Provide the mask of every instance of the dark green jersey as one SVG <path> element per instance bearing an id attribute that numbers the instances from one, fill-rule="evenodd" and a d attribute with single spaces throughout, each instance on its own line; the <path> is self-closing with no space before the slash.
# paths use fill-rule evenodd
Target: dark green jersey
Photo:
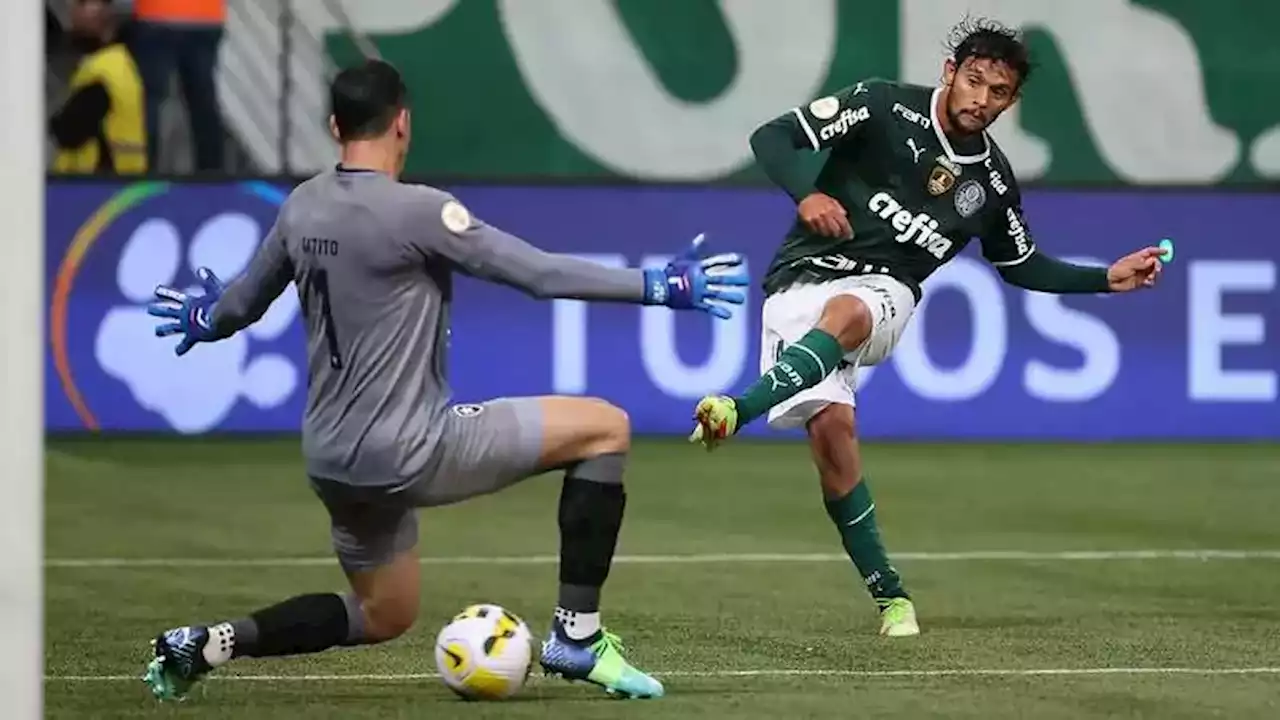
<path id="1" fill-rule="evenodd" d="M 760 129 L 789 139 L 792 148 L 830 152 L 815 182 L 816 189 L 836 199 L 847 211 L 854 234 L 853 239 L 826 238 L 811 231 L 797 216 L 763 281 L 767 295 L 796 283 L 817 282 L 854 274 L 878 273 L 892 275 L 907 284 L 919 299 L 921 282 L 962 250 L 974 236 L 980 239 L 984 256 L 995 266 L 1017 265 L 1032 255 L 1035 247 L 1022 214 L 1019 190 L 1007 159 L 987 133 L 968 139 L 964 145 L 955 145 L 940 131 L 934 111 L 939 90 L 880 80 L 866 80 L 787 112 Z"/>

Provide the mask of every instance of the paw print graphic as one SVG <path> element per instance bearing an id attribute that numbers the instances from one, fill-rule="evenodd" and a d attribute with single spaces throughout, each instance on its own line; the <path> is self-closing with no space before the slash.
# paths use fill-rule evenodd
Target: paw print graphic
<path id="1" fill-rule="evenodd" d="M 183 241 L 175 224 L 163 218 L 151 218 L 142 223 L 126 241 L 116 273 L 118 289 L 130 304 L 110 308 L 96 334 L 95 355 L 103 371 L 125 384 L 141 407 L 159 414 L 180 433 L 198 433 L 216 428 L 242 398 L 263 410 L 283 405 L 299 385 L 299 372 L 292 361 L 280 354 L 268 353 L 250 357 L 251 340 L 268 341 L 279 337 L 297 317 L 299 309 L 296 292 L 285 291 L 258 322 L 237 335 L 215 343 L 206 343 L 181 358 L 174 354 L 173 339 L 155 337 L 156 319 L 145 310 L 158 284 L 175 284 L 184 261 L 193 278 L 196 267 L 205 266 L 228 282 L 245 269 L 263 235 L 259 222 L 247 214 L 228 212 L 211 217 L 195 231 L 183 259 Z"/>

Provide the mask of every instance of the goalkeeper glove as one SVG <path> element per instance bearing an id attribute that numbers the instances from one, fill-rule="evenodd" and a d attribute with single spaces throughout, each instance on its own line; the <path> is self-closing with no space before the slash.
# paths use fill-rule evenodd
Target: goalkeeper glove
<path id="1" fill-rule="evenodd" d="M 191 295 L 162 284 L 155 289 L 155 296 L 160 299 L 148 305 L 148 314 L 156 317 L 169 318 L 176 321 L 159 324 L 154 332 L 160 337 L 181 333 L 183 337 L 174 351 L 181 357 L 199 342 L 210 342 L 219 339 L 212 326 L 213 308 L 223 291 L 223 284 L 209 269 L 201 267 L 195 272 L 204 289 L 204 295 Z"/>
<path id="2" fill-rule="evenodd" d="M 745 301 L 745 294 L 735 289 L 749 285 L 749 274 L 743 267 L 744 258 L 739 253 L 728 253 L 705 257 L 701 254 L 705 235 L 699 234 L 684 253 L 674 259 L 664 267 L 644 269 L 645 288 L 644 305 L 663 305 L 674 309 L 703 311 L 721 319 L 731 318 L 731 311 L 722 304 L 742 305 Z"/>

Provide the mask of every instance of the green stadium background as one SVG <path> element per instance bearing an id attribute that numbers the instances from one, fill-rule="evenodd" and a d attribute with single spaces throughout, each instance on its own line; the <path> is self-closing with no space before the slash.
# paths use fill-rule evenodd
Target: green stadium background
<path id="1" fill-rule="evenodd" d="M 783 3 L 718 3 L 713 0 L 618 0 L 614 2 L 465 0 L 383 11 L 369 23 L 383 30 L 368 35 L 385 58 L 405 68 L 416 101 L 415 141 L 407 169 L 416 175 L 503 179 L 587 178 L 692 181 L 759 181 L 749 162 L 744 129 L 806 99 L 872 75 L 931 84 L 940 70 L 947 30 L 969 10 L 1025 27 L 1039 66 L 1017 114 L 997 122 L 996 132 L 1024 182 L 1043 184 L 1263 184 L 1280 180 L 1280 46 L 1272 36 L 1280 21 L 1280 5 L 1249 0 L 1101 0 L 1077 3 L 1054 0 L 992 0 L 954 4 L 932 0 L 799 0 Z M 339 63 L 357 56 L 346 33 L 329 33 L 327 47 Z M 357 24 L 363 11 L 350 9 Z"/>

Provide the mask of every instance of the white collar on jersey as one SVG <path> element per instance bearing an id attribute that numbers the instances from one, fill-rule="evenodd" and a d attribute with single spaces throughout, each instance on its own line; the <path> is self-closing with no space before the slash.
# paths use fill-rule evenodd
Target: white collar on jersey
<path id="1" fill-rule="evenodd" d="M 987 133 L 983 131 L 982 136 L 984 144 L 984 150 L 980 155 L 959 156 L 955 153 L 939 122 L 937 112 L 938 99 L 941 92 L 941 87 L 934 89 L 930 99 L 929 106 L 931 122 L 936 136 L 948 158 L 952 161 L 959 164 L 974 164 L 984 162 L 990 154 L 990 142 Z"/>

